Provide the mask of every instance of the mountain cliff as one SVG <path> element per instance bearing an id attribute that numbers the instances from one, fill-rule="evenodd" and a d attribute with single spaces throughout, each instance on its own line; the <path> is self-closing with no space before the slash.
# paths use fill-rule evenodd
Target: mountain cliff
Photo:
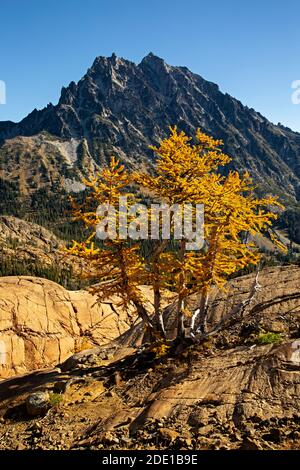
<path id="1" fill-rule="evenodd" d="M 40 111 L 35 110 L 19 123 L 0 122 L 0 192 L 2 196 L 1 212 L 9 212 L 13 200 L 21 194 L 31 206 L 36 192 L 46 191 L 46 196 L 64 189 L 73 189 L 83 175 L 104 164 L 111 155 L 115 154 L 129 166 L 151 166 L 153 154 L 147 146 L 155 144 L 168 133 L 168 126 L 175 125 L 192 135 L 199 126 L 204 131 L 224 141 L 226 150 L 233 158 L 231 166 L 239 170 L 248 170 L 259 184 L 261 192 L 271 191 L 280 195 L 286 203 L 294 205 L 300 200 L 300 134 L 280 125 L 274 125 L 256 111 L 245 106 L 235 98 L 221 92 L 216 84 L 207 81 L 185 67 L 171 66 L 150 52 L 138 65 L 115 55 L 96 58 L 92 66 L 78 83 L 71 82 L 69 86 L 63 89 L 57 106 L 50 104 Z"/>

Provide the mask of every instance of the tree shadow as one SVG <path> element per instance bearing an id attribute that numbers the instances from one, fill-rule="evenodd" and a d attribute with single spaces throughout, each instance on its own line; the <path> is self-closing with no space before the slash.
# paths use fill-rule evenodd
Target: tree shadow
<path id="1" fill-rule="evenodd" d="M 62 377 L 59 372 L 51 370 L 53 371 L 38 371 L 28 374 L 16 377 L 5 379 L 0 382 L 0 403 L 5 400 L 16 397 L 25 393 L 29 392 L 33 392 L 38 390 L 46 384 L 55 383 L 61 381 L 66 380 L 66 377 Z"/>

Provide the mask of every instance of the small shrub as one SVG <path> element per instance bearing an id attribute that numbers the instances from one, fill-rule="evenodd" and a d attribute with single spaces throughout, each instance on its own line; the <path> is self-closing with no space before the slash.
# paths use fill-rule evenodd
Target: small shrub
<path id="1" fill-rule="evenodd" d="M 58 407 L 62 401 L 63 400 L 63 396 L 61 394 L 57 393 L 50 393 L 49 398 L 49 402 L 52 408 L 53 407 Z"/>
<path id="2" fill-rule="evenodd" d="M 205 340 L 202 344 L 203 348 L 208 349 L 208 350 L 213 348 L 214 344 L 214 342 L 212 338 L 209 338 Z"/>
<path id="3" fill-rule="evenodd" d="M 170 348 L 170 346 L 166 344 L 166 343 L 162 341 L 158 341 L 151 346 L 150 350 L 154 353 L 156 358 L 158 358 L 166 356 Z"/>
<path id="4" fill-rule="evenodd" d="M 282 338 L 280 334 L 278 333 L 268 332 L 264 332 L 266 333 L 260 333 L 257 338 L 256 342 L 261 345 L 270 344 L 274 344 L 278 343 L 282 341 Z"/>
<path id="5" fill-rule="evenodd" d="M 95 346 L 94 345 L 87 337 L 83 337 L 78 340 L 76 345 L 75 346 L 75 353 L 78 353 L 86 350 L 91 349 Z"/>

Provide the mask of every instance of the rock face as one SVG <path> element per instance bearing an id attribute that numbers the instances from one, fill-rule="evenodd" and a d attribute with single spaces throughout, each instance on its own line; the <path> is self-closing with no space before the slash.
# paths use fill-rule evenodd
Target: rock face
<path id="1" fill-rule="evenodd" d="M 137 449 L 298 449 L 300 444 L 300 334 L 299 329 L 300 311 L 300 268 L 295 266 L 265 269 L 259 278 L 262 290 L 242 321 L 230 327 L 214 339 L 192 347 L 175 356 L 155 357 L 146 351 L 128 349 L 138 334 L 134 326 L 135 334 L 122 336 L 121 340 L 110 346 L 95 349 L 92 357 L 90 352 L 66 362 L 65 367 L 0 381 L 0 449 L 13 449 L 20 445 L 25 449 Z M 63 392 L 60 409 L 51 409 L 43 420 L 43 432 L 37 431 L 37 424 L 28 423 L 22 409 L 28 395 L 40 391 L 51 393 L 59 389 Z M 254 274 L 233 280 L 227 292 L 214 297 L 210 313 L 210 323 L 214 323 L 228 313 L 227 304 L 235 305 L 244 298 L 253 282 Z M 250 329 L 251 324 L 268 331 L 280 331 L 280 343 L 261 344 L 256 341 L 258 331 Z M 116 349 L 116 355 L 106 362 L 101 359 L 108 349 Z M 171 310 L 166 310 L 172 321 Z"/>
<path id="2" fill-rule="evenodd" d="M 169 383 L 167 387 L 155 395 L 145 414 L 146 418 L 155 418 L 172 417 L 175 412 L 180 415 L 188 414 L 190 424 L 200 428 L 212 422 L 213 418 L 220 423 L 226 423 L 226 418 L 230 415 L 236 427 L 242 428 L 246 421 L 255 419 L 268 420 L 275 416 L 279 419 L 285 417 L 292 419 L 294 415 L 300 416 L 300 390 L 298 381 L 300 370 L 300 339 L 285 343 L 281 346 L 274 345 L 249 347 L 241 347 L 223 352 L 213 357 L 208 357 L 199 363 L 195 362 L 187 377 L 183 382 L 176 384 Z"/>
<path id="3" fill-rule="evenodd" d="M 300 333 L 298 329 L 300 326 L 300 266 L 287 265 L 268 268 L 262 270 L 258 277 L 259 288 L 254 301 L 250 306 L 246 312 L 244 322 L 254 323 L 265 331 L 281 332 L 296 336 Z M 245 300 L 249 294 L 253 280 L 253 274 L 249 274 L 235 279 L 229 282 L 225 293 L 221 293 L 217 290 L 212 293 L 208 317 L 209 324 L 213 325 L 223 318 L 228 315 L 237 302 Z"/>
<path id="4" fill-rule="evenodd" d="M 45 265 L 51 265 L 55 262 L 58 262 L 59 249 L 65 244 L 52 233 L 41 226 L 12 216 L 4 216 L 0 216 L 0 250 L 1 258 L 8 257 L 40 262 Z"/>
<path id="5" fill-rule="evenodd" d="M 259 289 L 252 304 L 246 310 L 242 323 L 232 327 L 228 332 L 218 337 L 226 344 L 239 342 L 243 343 L 247 337 L 264 331 L 280 333 L 285 337 L 300 337 L 300 266 L 289 265 L 280 267 L 265 268 L 259 275 Z M 241 302 L 247 299 L 253 283 L 254 275 L 250 274 L 229 281 L 226 286 L 226 291 L 213 290 L 210 295 L 207 318 L 208 328 L 211 329 L 223 319 Z M 140 343 L 142 333 L 141 326 L 137 324 L 121 336 L 118 340 L 122 345 L 133 346 Z M 175 305 L 171 304 L 165 309 L 165 326 L 169 338 L 173 338 L 176 333 L 176 310 Z M 199 296 L 191 296 L 187 304 L 191 311 L 195 310 L 199 304 Z M 188 327 L 189 319 L 186 325 Z"/>
<path id="6" fill-rule="evenodd" d="M 32 370 L 52 366 L 66 359 L 75 352 L 111 341 L 130 327 L 130 320 L 124 312 L 114 305 L 114 301 L 95 305 L 96 298 L 84 291 L 68 291 L 55 283 L 44 279 L 29 277 L 11 277 L 0 278 L 0 377 L 4 377 L 22 373 Z"/>
<path id="7" fill-rule="evenodd" d="M 2 215 L 0 218 L 0 276 L 19 276 L 24 275 L 42 277 L 49 279 L 72 290 L 78 289 L 85 286 L 84 282 L 74 274 L 77 265 L 75 260 L 71 260 L 64 256 L 63 249 L 67 243 L 60 239 L 51 232 L 40 225 L 12 216 L 6 216 Z"/>
<path id="8" fill-rule="evenodd" d="M 177 125 L 193 136 L 198 127 L 218 138 L 222 138 L 225 143 L 225 149 L 233 158 L 232 166 L 240 170 L 247 169 L 260 184 L 262 190 L 276 192 L 283 196 L 287 195 L 295 201 L 300 199 L 300 134 L 282 126 L 272 124 L 259 113 L 245 106 L 234 98 L 221 92 L 216 84 L 207 81 L 184 67 L 171 66 L 155 55 L 149 54 L 138 65 L 117 56 L 96 58 L 92 66 L 77 84 L 72 82 L 67 88 L 63 88 L 57 106 L 51 104 L 41 111 L 35 110 L 19 123 L 0 122 L 0 190 L 2 211 L 9 211 L 16 197 L 24 196 L 33 211 L 43 200 L 45 190 L 50 198 L 52 194 L 74 187 L 82 175 L 92 171 L 114 154 L 133 167 L 144 165 L 150 168 L 154 156 L 147 146 L 157 143 L 168 131 L 168 125 Z"/>

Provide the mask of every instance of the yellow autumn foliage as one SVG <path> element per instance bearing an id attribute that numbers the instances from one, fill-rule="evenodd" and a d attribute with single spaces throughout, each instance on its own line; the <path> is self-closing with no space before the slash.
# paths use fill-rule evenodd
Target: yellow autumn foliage
<path id="1" fill-rule="evenodd" d="M 255 188 L 248 172 L 241 175 L 236 171 L 231 171 L 225 176 L 218 173 L 219 169 L 230 162 L 231 158 L 222 151 L 222 141 L 213 138 L 198 130 L 195 137 L 195 142 L 183 132 L 172 127 L 169 136 L 161 141 L 159 146 L 151 148 L 156 155 L 155 172 L 151 174 L 144 172 L 129 173 L 117 159 L 112 158 L 109 166 L 98 172 L 93 178 L 82 180 L 88 190 L 87 195 L 82 205 L 72 201 L 74 219 L 81 220 L 89 231 L 88 237 L 82 242 L 75 241 L 66 253 L 88 261 L 88 268 L 99 281 L 92 289 L 102 301 L 114 295 L 118 296 L 123 307 L 134 304 L 143 320 L 154 328 L 149 314 L 142 305 L 144 300 L 139 285 L 146 284 L 153 286 L 154 294 L 155 315 L 161 318 L 161 290 L 167 286 L 178 293 L 178 315 L 189 317 L 193 314 L 184 307 L 184 301 L 191 293 L 200 292 L 206 295 L 213 286 L 224 287 L 228 278 L 238 271 L 249 265 L 259 264 L 260 255 L 254 243 L 249 241 L 249 234 L 252 238 L 268 231 L 282 206 L 274 196 L 259 198 L 254 193 Z M 102 244 L 96 243 L 96 230 L 102 216 L 97 213 L 97 205 L 102 204 L 109 204 L 118 208 L 120 196 L 126 197 L 130 205 L 136 203 L 136 198 L 131 189 L 133 184 L 144 189 L 153 199 L 169 204 L 203 204 L 205 211 L 204 238 L 204 247 L 197 251 L 186 251 L 185 240 L 178 241 L 178 250 L 170 250 L 165 240 L 157 242 L 151 256 L 142 256 L 141 243 L 118 238 L 105 240 Z M 283 250 L 283 245 L 270 233 L 273 240 Z M 171 234 L 174 229 L 174 219 L 171 223 Z"/>

